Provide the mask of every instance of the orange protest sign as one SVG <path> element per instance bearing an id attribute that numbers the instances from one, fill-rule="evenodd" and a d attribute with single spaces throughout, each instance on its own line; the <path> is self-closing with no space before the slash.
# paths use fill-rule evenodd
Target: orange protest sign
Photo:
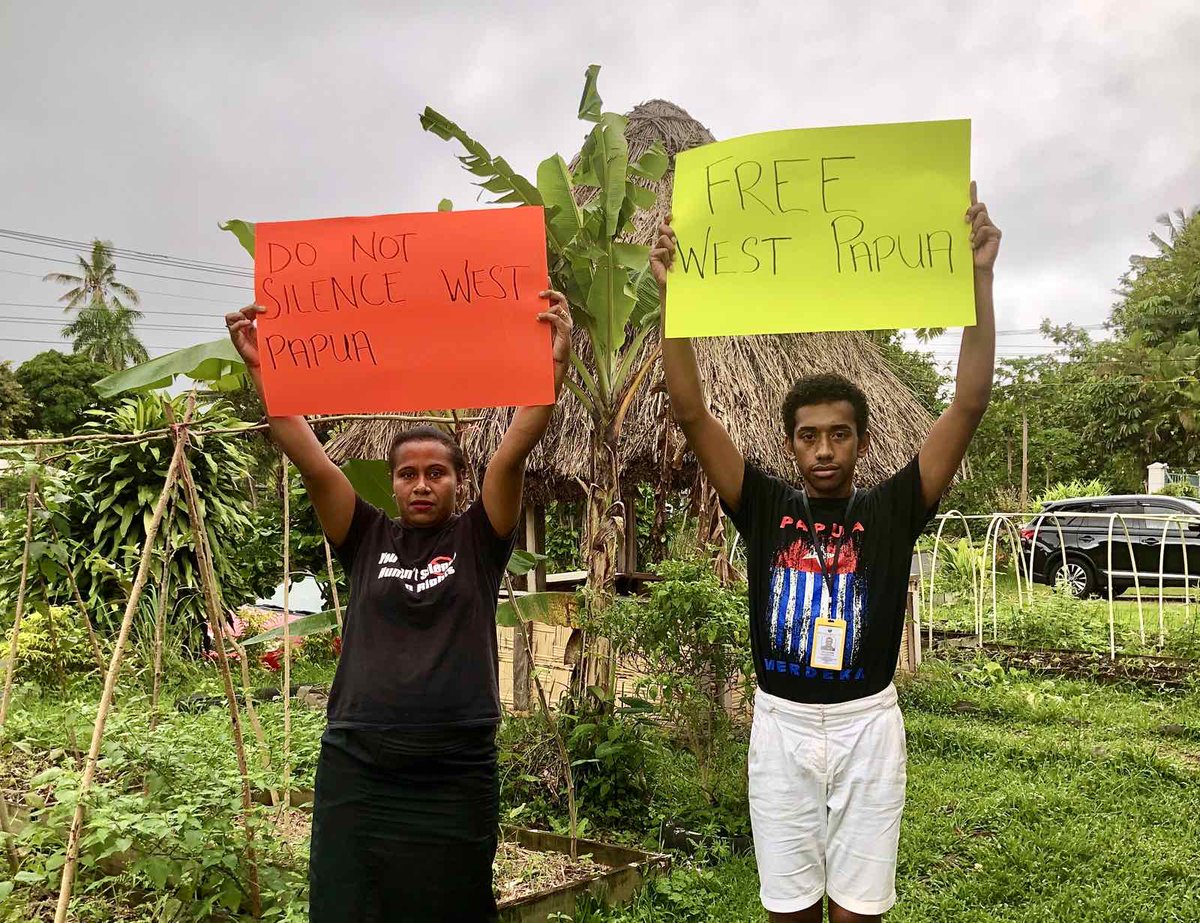
<path id="1" fill-rule="evenodd" d="M 390 412 L 554 403 L 551 328 L 535 318 L 547 303 L 537 295 L 548 286 L 543 208 L 523 208 L 258 223 L 255 229 L 255 302 L 265 309 L 258 319 L 258 340 L 267 409 L 272 415 Z"/>

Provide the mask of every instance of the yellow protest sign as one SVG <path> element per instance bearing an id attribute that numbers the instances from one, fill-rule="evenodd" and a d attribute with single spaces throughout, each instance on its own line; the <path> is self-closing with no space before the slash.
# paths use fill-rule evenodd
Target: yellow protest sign
<path id="1" fill-rule="evenodd" d="M 964 214 L 969 206 L 970 120 L 958 120 L 776 131 L 741 137 L 682 152 L 677 156 L 673 198 L 673 223 L 679 247 L 670 277 L 666 335 L 672 337 L 973 325 L 974 321 L 973 266 Z"/>

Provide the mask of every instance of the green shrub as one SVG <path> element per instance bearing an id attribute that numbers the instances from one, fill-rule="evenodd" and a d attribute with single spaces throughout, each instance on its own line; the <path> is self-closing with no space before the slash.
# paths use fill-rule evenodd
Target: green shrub
<path id="1" fill-rule="evenodd" d="M 296 662 L 318 665 L 329 665 L 335 662 L 340 651 L 340 637 L 335 630 L 317 632 L 303 637 L 303 643 L 295 650 L 294 657 Z"/>
<path id="2" fill-rule="evenodd" d="M 1166 485 L 1158 493 L 1163 496 L 1196 499 L 1200 499 L 1200 488 L 1188 481 L 1176 481 Z"/>
<path id="3" fill-rule="evenodd" d="M 984 567 L 984 550 L 973 545 L 965 538 L 952 545 L 944 543 L 939 547 L 934 574 L 938 592 L 955 593 L 971 596 L 979 583 L 979 575 Z"/>
<path id="4" fill-rule="evenodd" d="M 671 741 L 669 731 L 650 720 L 647 707 L 634 705 L 609 712 L 598 708 L 584 714 L 560 713 L 576 780 L 581 835 L 598 828 L 645 835 L 647 842 L 656 842 L 665 824 L 720 837 L 749 832 L 746 768 L 748 729 L 726 722 L 710 743 L 703 775 L 694 754 Z M 504 719 L 499 736 L 502 817 L 508 822 L 566 832 L 568 812 L 566 779 L 553 737 L 542 717 L 508 717 Z"/>
<path id="5" fill-rule="evenodd" d="M 1110 486 L 1098 479 L 1086 481 L 1075 479 L 1067 482 L 1058 482 L 1038 496 L 1035 501 L 1035 507 L 1039 509 L 1045 505 L 1055 501 L 1080 497 L 1095 497 L 1108 495 L 1112 492 Z"/>
<path id="6" fill-rule="evenodd" d="M 187 922 L 249 920 L 248 865 L 240 808 L 240 784 L 226 717 L 218 711 L 202 716 L 165 715 L 157 733 L 149 732 L 145 699 L 123 699 L 121 709 L 109 717 L 98 773 L 91 792 L 73 905 L 76 919 L 115 919 L 113 905 L 139 908 L 145 915 L 119 919 Z M 6 918 L 7 902 L 0 899 L 0 920 L 32 920 L 21 905 L 57 889 L 66 850 L 65 833 L 70 824 L 80 786 L 80 769 L 60 748 L 58 758 L 29 782 L 33 822 L 21 834 L 23 861 L 11 899 L 15 914 Z M 280 836 L 269 807 L 255 806 L 248 818 L 255 834 L 264 920 L 307 919 L 306 846 L 289 844 Z M 9 729 L 15 746 L 62 745 L 62 730 L 28 714 L 13 713 Z M 78 738 L 83 739 L 94 706 L 75 702 L 71 709 Z M 315 739 L 320 731 L 306 728 L 302 712 L 297 723 Z"/>
<path id="7" fill-rule="evenodd" d="M 713 805 L 724 785 L 719 769 L 724 742 L 731 733 L 731 720 L 722 702 L 730 688 L 749 696 L 754 679 L 744 585 L 723 586 L 706 559 L 664 561 L 654 569 L 659 578 L 645 598 L 623 598 L 595 617 L 591 628 L 611 640 L 620 655 L 644 677 L 637 688 L 676 744 L 688 752 L 693 762 L 696 788 L 701 801 Z"/>
<path id="8" fill-rule="evenodd" d="M 646 722 L 644 714 L 626 709 L 610 710 L 598 699 L 590 695 L 581 711 L 572 700 L 562 699 L 557 719 L 567 743 L 575 781 L 581 836 L 591 828 L 649 830 L 650 806 L 654 790 L 648 771 L 654 752 L 665 745 L 657 731 Z M 527 718 L 507 717 L 504 722 L 499 737 L 502 810 L 509 821 L 522 824 L 543 825 L 562 832 L 567 830 L 568 800 L 565 771 L 554 738 L 542 715 Z"/>
<path id="9" fill-rule="evenodd" d="M 607 711 L 599 700 L 588 698 L 590 704 L 577 713 L 560 712 L 559 721 L 565 735 L 573 769 L 581 815 L 589 819 L 592 824 L 612 828 L 629 825 L 632 819 L 634 828 L 642 826 L 636 819 L 644 815 L 652 790 L 647 774 L 648 756 L 656 744 L 640 716 Z"/>
<path id="10" fill-rule="evenodd" d="M 97 668 L 86 631 L 77 608 L 65 606 L 48 607 L 39 602 L 36 607 L 24 614 L 19 635 L 16 676 L 22 680 L 29 680 L 46 687 L 58 683 L 60 666 L 56 662 L 55 647 L 64 676 L 68 678 L 87 673 Z M 5 628 L 3 645 L 0 652 L 7 660 L 10 625 Z"/>
<path id="11" fill-rule="evenodd" d="M 707 762 L 703 773 L 692 753 L 673 747 L 664 747 L 653 753 L 648 771 L 654 787 L 655 797 L 650 807 L 651 819 L 655 827 L 666 824 L 673 824 L 686 830 L 719 837 L 750 834 L 747 782 L 748 727 L 726 721 L 715 734 L 706 757 Z"/>
<path id="12" fill-rule="evenodd" d="M 112 602 L 123 603 L 140 555 L 154 506 L 163 486 L 173 447 L 169 439 L 113 444 L 98 442 L 83 443 L 70 465 L 72 539 L 89 554 L 78 576 L 81 590 L 103 606 L 98 610 L 114 622 Z M 194 437 L 188 454 L 207 527 L 218 582 L 226 607 L 235 608 L 264 588 L 251 586 L 242 566 L 242 548 L 252 535 L 247 477 L 252 460 L 237 435 L 209 436 Z M 200 593 L 190 592 L 200 586 L 189 517 L 181 495 L 162 524 L 174 550 L 170 571 L 172 599 L 179 598 L 179 604 L 168 607 L 168 620 L 192 629 L 191 649 L 199 649 L 198 627 L 206 621 Z M 171 404 L 176 421 L 184 417 L 186 398 L 169 399 L 159 394 L 142 394 L 121 403 L 113 411 L 93 412 L 84 432 L 136 434 L 168 427 L 167 403 Z M 233 428 L 242 424 L 221 401 L 199 407 L 193 423 L 196 428 Z M 156 583 L 162 567 L 157 561 L 153 570 Z"/>

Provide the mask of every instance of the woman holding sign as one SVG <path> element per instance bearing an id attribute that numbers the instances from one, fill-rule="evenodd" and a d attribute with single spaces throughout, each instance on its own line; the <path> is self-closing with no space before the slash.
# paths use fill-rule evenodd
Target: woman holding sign
<path id="1" fill-rule="evenodd" d="M 913 547 L 950 484 L 989 402 L 994 366 L 993 270 L 1001 238 L 972 182 L 965 220 L 973 257 L 976 324 L 963 332 L 954 399 L 934 425 L 916 457 L 888 480 L 866 491 L 854 487 L 855 467 L 870 447 L 869 410 L 864 392 L 841 375 L 815 374 L 796 381 L 782 406 L 781 446 L 794 457 L 804 483 L 800 491 L 749 463 L 708 408 L 691 340 L 664 338 L 662 358 L 673 414 L 746 546 L 752 645 L 758 682 L 749 752 L 749 799 L 762 902 L 773 922 L 820 923 L 827 897 L 830 923 L 871 923 L 894 905 L 898 840 L 906 786 L 906 741 L 893 680 L 902 636 Z M 665 223 L 650 258 L 665 308 L 668 279 L 677 248 L 673 230 Z"/>
<path id="2" fill-rule="evenodd" d="M 331 691 L 317 774 L 310 861 L 311 921 L 480 921 L 496 919 L 491 875 L 498 830 L 498 783 L 495 732 L 500 719 L 495 613 L 499 587 L 513 546 L 520 512 L 526 458 L 547 430 L 554 405 L 520 407 L 486 469 L 480 497 L 460 516 L 454 511 L 466 485 L 466 463 L 458 444 L 441 430 L 424 426 L 401 433 L 390 448 L 392 484 L 400 515 L 395 521 L 357 496 L 345 474 L 330 460 L 304 417 L 268 417 L 272 438 L 300 472 L 320 522 L 350 579 L 351 589 L 341 656 Z M 536 317 L 551 326 L 556 396 L 561 389 L 569 362 L 571 321 L 565 297 L 547 290 L 548 309 Z M 254 306 L 225 316 L 230 336 L 262 396 L 262 385 L 255 319 L 261 308 Z"/>

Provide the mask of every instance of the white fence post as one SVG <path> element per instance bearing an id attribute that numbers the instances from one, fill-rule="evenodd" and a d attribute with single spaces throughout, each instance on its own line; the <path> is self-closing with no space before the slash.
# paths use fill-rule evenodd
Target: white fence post
<path id="1" fill-rule="evenodd" d="M 1160 462 L 1156 462 L 1148 465 L 1148 493 L 1153 494 L 1159 493 L 1166 487 L 1168 465 Z"/>

